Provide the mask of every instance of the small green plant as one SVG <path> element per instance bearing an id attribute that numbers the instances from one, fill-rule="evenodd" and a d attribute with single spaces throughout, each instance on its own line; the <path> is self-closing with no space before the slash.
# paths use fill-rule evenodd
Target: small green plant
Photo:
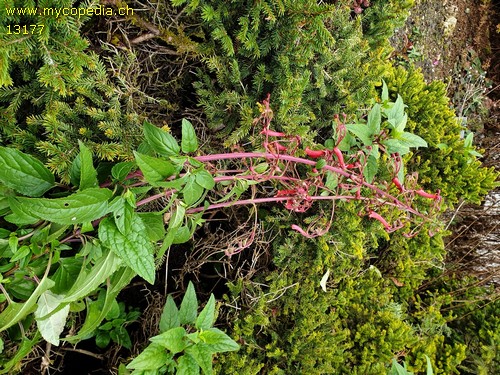
<path id="1" fill-rule="evenodd" d="M 215 300 L 213 293 L 202 311 L 198 315 L 198 304 L 193 284 L 190 282 L 179 310 L 170 294 L 165 304 L 159 325 L 160 334 L 150 338 L 151 344 L 126 367 L 134 370 L 131 374 L 142 374 L 145 370 L 149 374 L 164 374 L 169 373 L 188 374 L 199 374 L 200 367 L 204 374 L 213 374 L 212 364 L 213 354 L 231 351 L 239 350 L 239 345 L 223 332 L 213 326 L 215 319 Z"/>
<path id="2" fill-rule="evenodd" d="M 115 302 L 105 318 L 106 322 L 99 326 L 96 332 L 95 340 L 96 344 L 99 348 L 106 348 L 111 341 L 130 350 L 132 346 L 131 339 L 125 326 L 136 321 L 140 315 L 138 309 L 131 308 L 127 313 L 125 302 Z M 105 291 L 101 290 L 98 299 L 104 303 L 105 295 Z"/>
<path id="3" fill-rule="evenodd" d="M 405 361 L 404 363 L 403 361 L 403 366 L 398 363 L 394 358 L 392 361 L 392 366 L 389 372 L 388 371 L 388 375 L 412 375 L 415 373 L 408 371 Z M 431 362 L 428 356 L 426 354 L 425 357 L 427 362 L 427 366 L 426 375 L 434 375 Z"/>

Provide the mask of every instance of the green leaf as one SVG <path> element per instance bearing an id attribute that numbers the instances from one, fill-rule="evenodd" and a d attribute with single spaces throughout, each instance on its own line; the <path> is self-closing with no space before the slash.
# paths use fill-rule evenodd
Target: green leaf
<path id="1" fill-rule="evenodd" d="M 194 129 L 193 125 L 188 120 L 184 119 L 182 121 L 182 133 L 181 148 L 184 153 L 190 153 L 195 152 L 198 148 L 198 143 Z"/>
<path id="2" fill-rule="evenodd" d="M 215 298 L 212 293 L 209 300 L 203 309 L 200 313 L 196 321 L 195 327 L 199 330 L 205 330 L 213 326 L 215 319 Z"/>
<path id="3" fill-rule="evenodd" d="M 82 268 L 72 288 L 67 292 L 65 296 L 61 301 L 67 303 L 80 300 L 94 291 L 109 277 L 117 270 L 122 263 L 121 259 L 111 251 L 109 251 L 97 260 L 89 272 L 86 268 Z"/>
<path id="4" fill-rule="evenodd" d="M 38 300 L 38 306 L 35 312 L 35 317 L 37 322 L 37 326 L 43 338 L 48 342 L 56 346 L 59 346 L 59 337 L 64 329 L 70 306 L 68 305 L 54 313 L 51 312 L 59 306 L 62 296 L 55 294 L 48 290 L 41 294 Z M 49 314 L 51 315 L 43 319 L 39 319 Z"/>
<path id="5" fill-rule="evenodd" d="M 374 133 L 370 129 L 367 124 L 347 124 L 346 127 L 349 131 L 355 135 L 362 141 L 364 145 L 371 145 L 372 143 L 372 138 Z"/>
<path id="6" fill-rule="evenodd" d="M 161 181 L 171 176 L 175 173 L 175 169 L 173 165 L 169 161 L 139 153 L 134 151 L 134 155 L 136 159 L 137 164 L 141 170 L 146 180 L 150 183 L 154 185 L 155 182 Z"/>
<path id="7" fill-rule="evenodd" d="M 97 346 L 102 349 L 106 348 L 109 344 L 111 340 L 111 338 L 109 332 L 99 330 L 96 335 L 95 340 Z"/>
<path id="8" fill-rule="evenodd" d="M 388 120 L 387 120 L 391 126 L 391 128 L 399 132 L 402 132 L 406 126 L 407 116 L 404 111 L 405 107 L 402 99 L 399 94 L 396 101 L 390 109 L 386 111 L 387 116 Z"/>
<path id="9" fill-rule="evenodd" d="M 36 308 L 36 302 L 39 296 L 47 290 L 54 286 L 54 282 L 45 276 L 44 276 L 40 282 L 27 301 L 23 303 L 19 303 L 13 302 L 8 305 L 0 315 L 0 333 L 23 319 L 29 314 L 33 312 Z"/>
<path id="10" fill-rule="evenodd" d="M 205 189 L 197 183 L 195 175 L 187 175 L 186 178 L 186 182 L 182 190 L 184 201 L 188 207 L 189 206 L 193 205 L 199 201 L 203 195 Z"/>
<path id="11" fill-rule="evenodd" d="M 91 151 L 79 140 L 80 153 L 79 153 L 81 164 L 80 171 L 79 186 L 80 190 L 96 187 L 98 185 L 97 176 L 97 172 L 93 165 L 93 160 Z"/>
<path id="12" fill-rule="evenodd" d="M 408 132 L 404 132 L 404 133 L 400 135 L 400 136 L 396 138 L 404 141 L 407 147 L 427 147 L 428 145 L 426 141 L 419 136 Z"/>
<path id="13" fill-rule="evenodd" d="M 217 352 L 218 353 L 230 351 L 234 351 L 239 350 L 239 345 L 227 335 L 219 329 L 215 328 L 210 328 L 205 330 L 199 334 L 200 339 L 204 342 L 209 345 L 213 353 Z"/>
<path id="14" fill-rule="evenodd" d="M 34 336 L 31 340 L 24 336 L 21 342 L 18 346 L 17 352 L 12 356 L 8 362 L 4 363 L 2 361 L 2 367 L 0 370 L 0 374 L 12 374 L 16 372 L 11 371 L 14 367 L 18 366 L 24 357 L 33 352 L 33 347 L 38 344 L 41 338 L 41 334 L 37 331 Z"/>
<path id="15" fill-rule="evenodd" d="M 178 362 L 176 374 L 179 375 L 198 375 L 200 372 L 200 367 L 195 360 L 191 355 L 185 354 L 178 359 Z M 207 371 L 206 374 L 210 374 Z"/>
<path id="16" fill-rule="evenodd" d="M 187 242 L 191 237 L 191 232 L 188 226 L 183 226 L 172 230 L 175 234 L 173 238 L 172 244 L 181 244 Z"/>
<path id="17" fill-rule="evenodd" d="M 85 322 L 77 335 L 68 337 L 63 340 L 73 343 L 76 343 L 89 337 L 97 328 L 104 319 L 111 308 L 117 296 L 123 288 L 129 284 L 131 280 L 136 274 L 133 270 L 127 267 L 123 267 L 112 275 L 109 282 L 109 286 L 106 292 L 103 305 L 100 301 L 89 301 L 87 309 L 87 316 Z"/>
<path id="18" fill-rule="evenodd" d="M 62 294 L 68 291 L 74 284 L 82 268 L 83 260 L 80 258 L 69 257 L 67 258 L 59 258 L 59 266 L 56 271 L 50 278 L 55 282 L 55 286 L 51 289 L 54 293 L 58 294 Z"/>
<path id="19" fill-rule="evenodd" d="M 154 284 L 155 276 L 155 269 L 153 252 L 154 252 L 153 246 L 146 234 L 146 230 L 140 218 L 134 213 L 131 223 L 131 230 L 127 235 L 123 235 L 118 229 L 112 218 L 106 218 L 100 222 L 98 233 L 99 238 L 105 246 L 115 253 L 131 268 L 140 276 L 152 284 Z"/>
<path id="20" fill-rule="evenodd" d="M 372 108 L 368 114 L 368 116 L 367 125 L 370 130 L 371 134 L 377 134 L 380 132 L 381 118 L 381 109 L 380 104 L 376 103 Z"/>
<path id="21" fill-rule="evenodd" d="M 165 332 L 173 328 L 179 327 L 180 323 L 179 312 L 173 298 L 169 295 L 166 302 L 160 319 L 159 328 L 161 333 Z"/>
<path id="22" fill-rule="evenodd" d="M 184 297 L 180 307 L 179 316 L 181 324 L 194 324 L 196 320 L 198 305 L 196 294 L 194 287 L 191 281 L 190 281 Z"/>
<path id="23" fill-rule="evenodd" d="M 118 181 L 123 181 L 131 171 L 134 167 L 135 163 L 130 161 L 128 162 L 121 162 L 116 164 L 112 167 L 111 172 L 113 178 Z"/>
<path id="24" fill-rule="evenodd" d="M 127 369 L 144 370 L 154 370 L 159 368 L 163 366 L 173 358 L 165 350 L 160 344 L 152 343 L 142 351 L 142 353 L 138 356 L 130 363 L 127 365 Z"/>
<path id="25" fill-rule="evenodd" d="M 364 177 L 368 183 L 372 183 L 375 176 L 378 170 L 378 162 L 376 158 L 371 155 L 367 158 L 367 163 L 364 169 L 363 168 L 363 173 Z"/>
<path id="26" fill-rule="evenodd" d="M 400 155 L 404 155 L 407 154 L 410 150 L 408 146 L 407 146 L 405 142 L 397 139 L 387 139 L 382 143 L 386 146 L 387 150 L 386 150 L 388 154 L 399 153 Z"/>
<path id="27" fill-rule="evenodd" d="M 130 205 L 123 197 L 119 197 L 118 201 L 116 203 L 113 207 L 114 209 L 113 214 L 115 221 L 115 223 L 118 229 L 123 235 L 127 235 L 131 231 L 133 218 L 135 215 L 135 206 Z"/>
<path id="28" fill-rule="evenodd" d="M 381 99 L 384 103 L 385 102 L 389 100 L 389 94 L 387 85 L 385 81 L 383 81 L 382 86 L 382 90 Z"/>
<path id="29" fill-rule="evenodd" d="M 162 215 L 155 213 L 137 213 L 143 222 L 146 229 L 146 233 L 150 241 L 155 242 L 159 241 L 164 237 L 166 233 Z"/>
<path id="30" fill-rule="evenodd" d="M 186 348 L 188 344 L 187 340 L 187 333 L 184 327 L 175 327 L 159 335 L 149 338 L 152 342 L 160 345 L 166 348 L 174 354 L 182 352 Z"/>
<path id="31" fill-rule="evenodd" d="M 170 134 L 158 128 L 149 122 L 145 121 L 143 125 L 144 127 L 144 134 L 148 144 L 152 147 L 154 151 L 161 155 L 166 156 L 174 156 L 179 155 L 180 149 L 178 144 L 174 137 Z"/>
<path id="32" fill-rule="evenodd" d="M 38 160 L 31 156 L 13 148 L 0 147 L 0 181 L 6 186 L 24 195 L 32 197 L 38 197 L 42 195 L 48 190 L 53 187 L 55 183 L 55 179 L 52 173 Z"/>
<path id="33" fill-rule="evenodd" d="M 215 183 L 214 179 L 210 173 L 208 171 L 204 170 L 199 170 L 194 174 L 196 183 L 208 190 L 212 189 L 215 185 Z"/>
<path id="34" fill-rule="evenodd" d="M 212 367 L 213 353 L 208 345 L 201 342 L 194 345 L 188 348 L 187 348 L 185 352 L 193 357 L 199 367 L 201 367 L 205 375 L 208 375 L 213 373 Z"/>
<path id="35" fill-rule="evenodd" d="M 110 332 L 110 335 L 113 341 L 119 345 L 120 345 L 130 350 L 132 346 L 131 340 L 129 335 L 125 327 L 123 326 L 119 326 L 114 330 Z"/>
<path id="36" fill-rule="evenodd" d="M 464 141 L 464 147 L 467 148 L 471 148 L 473 143 L 473 138 L 474 134 L 471 132 L 469 132 L 465 138 Z"/>
<path id="37" fill-rule="evenodd" d="M 12 214 L 5 216 L 5 220 L 11 223 L 16 224 L 19 226 L 26 225 L 34 224 L 41 220 L 38 217 L 34 216 L 29 206 L 24 205 L 19 202 L 16 198 L 12 197 L 7 198 Z"/>
<path id="38" fill-rule="evenodd" d="M 17 197 L 18 201 L 25 207 L 29 207 L 31 213 L 41 219 L 61 224 L 78 224 L 94 220 L 100 218 L 108 213 L 108 200 L 112 197 L 112 193 L 109 189 L 95 188 L 89 188 L 82 191 L 78 192 L 63 198 L 50 199 L 38 198 L 31 198 Z"/>

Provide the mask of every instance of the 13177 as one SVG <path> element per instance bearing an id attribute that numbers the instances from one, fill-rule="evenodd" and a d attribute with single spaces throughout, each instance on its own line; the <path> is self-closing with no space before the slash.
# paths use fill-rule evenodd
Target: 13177
<path id="1" fill-rule="evenodd" d="M 7 34 L 11 35 L 12 34 L 20 34 L 24 35 L 33 34 L 37 34 L 35 33 L 41 34 L 43 30 L 44 26 L 43 24 L 33 24 L 29 25 L 7 25 Z"/>

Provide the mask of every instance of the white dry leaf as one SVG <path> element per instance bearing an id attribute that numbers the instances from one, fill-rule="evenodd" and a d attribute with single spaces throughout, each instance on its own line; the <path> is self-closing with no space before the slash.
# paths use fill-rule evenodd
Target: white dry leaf
<path id="1" fill-rule="evenodd" d="M 320 282 L 320 285 L 324 292 L 327 292 L 326 285 L 327 282 L 330 274 L 330 271 L 329 268 L 323 276 Z"/>
<path id="2" fill-rule="evenodd" d="M 46 316 L 57 308 L 64 296 L 55 294 L 48 290 L 41 294 L 38 300 L 38 306 L 35 312 L 35 317 L 37 322 L 37 326 L 43 338 L 48 342 L 56 346 L 59 346 L 59 338 L 65 326 L 70 307 L 68 304 L 58 311 L 47 317 Z"/>

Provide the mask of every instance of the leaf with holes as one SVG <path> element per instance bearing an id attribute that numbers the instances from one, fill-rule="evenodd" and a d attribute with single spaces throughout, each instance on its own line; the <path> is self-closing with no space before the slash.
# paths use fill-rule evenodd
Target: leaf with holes
<path id="1" fill-rule="evenodd" d="M 112 197 L 112 193 L 109 189 L 95 188 L 89 188 L 63 198 L 50 199 L 40 198 L 30 198 L 18 197 L 17 200 L 25 207 L 29 208 L 31 214 L 41 219 L 61 224 L 79 224 L 95 220 L 104 216 L 109 212 L 108 201 Z"/>

